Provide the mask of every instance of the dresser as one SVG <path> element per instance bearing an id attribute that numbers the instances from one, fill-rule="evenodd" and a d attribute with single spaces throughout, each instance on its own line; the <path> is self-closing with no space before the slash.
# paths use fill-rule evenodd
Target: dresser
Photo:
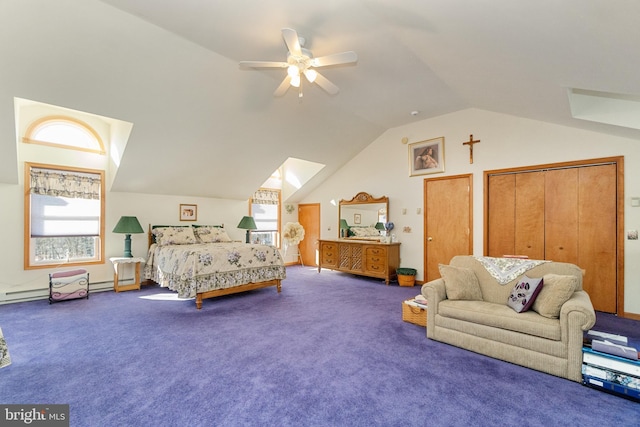
<path id="1" fill-rule="evenodd" d="M 330 240 L 319 240 L 319 256 L 318 273 L 323 268 L 345 272 L 359 275 L 384 279 L 386 284 L 396 279 L 396 271 L 400 263 L 399 243 L 383 243 L 372 241 L 337 239 Z"/>

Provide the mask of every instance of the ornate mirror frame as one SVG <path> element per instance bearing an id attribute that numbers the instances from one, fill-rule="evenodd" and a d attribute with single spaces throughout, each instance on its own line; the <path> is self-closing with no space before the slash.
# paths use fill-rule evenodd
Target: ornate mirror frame
<path id="1" fill-rule="evenodd" d="M 349 226 L 375 226 L 376 223 L 380 222 L 384 223 L 389 221 L 388 213 L 389 211 L 389 199 L 386 195 L 379 198 L 375 198 L 366 192 L 360 192 L 350 200 L 340 200 L 338 212 L 338 238 L 343 237 L 341 233 L 341 220 L 345 220 Z"/>

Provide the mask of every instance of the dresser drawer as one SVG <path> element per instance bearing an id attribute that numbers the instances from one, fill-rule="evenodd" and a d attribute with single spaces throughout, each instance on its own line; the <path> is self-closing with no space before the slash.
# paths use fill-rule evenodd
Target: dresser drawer
<path id="1" fill-rule="evenodd" d="M 321 264 L 328 266 L 337 266 L 338 258 L 338 250 L 337 245 L 333 244 L 327 244 L 323 243 L 321 247 Z"/>
<path id="2" fill-rule="evenodd" d="M 385 258 L 387 257 L 387 249 L 384 247 L 367 247 L 365 251 L 365 253 L 367 257 L 372 257 Z"/>
<path id="3" fill-rule="evenodd" d="M 386 263 L 384 259 L 380 261 L 374 260 L 376 259 L 371 259 L 367 258 L 365 266 L 365 270 L 368 272 L 379 273 L 383 274 L 386 273 Z"/>

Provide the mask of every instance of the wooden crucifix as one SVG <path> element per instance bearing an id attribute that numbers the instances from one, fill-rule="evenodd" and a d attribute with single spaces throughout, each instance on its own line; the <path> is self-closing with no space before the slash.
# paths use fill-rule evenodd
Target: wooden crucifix
<path id="1" fill-rule="evenodd" d="M 470 164 L 473 164 L 473 145 L 477 143 L 480 143 L 480 140 L 473 140 L 473 136 L 471 133 L 470 138 L 470 139 L 468 142 L 464 142 L 463 145 L 468 145 L 470 150 Z"/>

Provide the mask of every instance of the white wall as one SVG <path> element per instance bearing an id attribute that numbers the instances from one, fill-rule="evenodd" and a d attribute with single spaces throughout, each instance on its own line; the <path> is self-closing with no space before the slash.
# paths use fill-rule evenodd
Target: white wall
<path id="1" fill-rule="evenodd" d="M 321 202 L 321 238 L 335 238 L 339 235 L 336 229 L 337 207 L 330 202 L 351 198 L 360 191 L 366 191 L 375 197 L 386 196 L 390 198 L 389 220 L 395 223 L 395 233 L 401 244 L 401 266 L 417 268 L 419 272 L 418 279 L 422 281 L 423 259 L 423 215 L 416 210 L 423 207 L 423 184 L 425 178 L 472 173 L 474 186 L 473 192 L 474 254 L 483 255 L 483 171 L 488 170 L 623 155 L 625 159 L 625 230 L 640 230 L 640 208 L 630 207 L 630 198 L 640 196 L 640 141 L 591 132 L 475 109 L 470 109 L 417 122 L 387 131 L 307 197 L 301 203 Z M 445 172 L 441 174 L 409 177 L 409 162 L 408 147 L 400 141 L 406 136 L 410 143 L 441 137 L 445 138 Z M 640 240 L 625 240 L 625 312 L 640 315 L 640 265 L 637 261 L 640 254 Z M 462 143 L 468 141 L 470 134 L 482 141 L 474 146 L 474 164 L 469 164 L 469 148 Z M 403 227 L 411 227 L 410 233 L 403 232 Z"/>

